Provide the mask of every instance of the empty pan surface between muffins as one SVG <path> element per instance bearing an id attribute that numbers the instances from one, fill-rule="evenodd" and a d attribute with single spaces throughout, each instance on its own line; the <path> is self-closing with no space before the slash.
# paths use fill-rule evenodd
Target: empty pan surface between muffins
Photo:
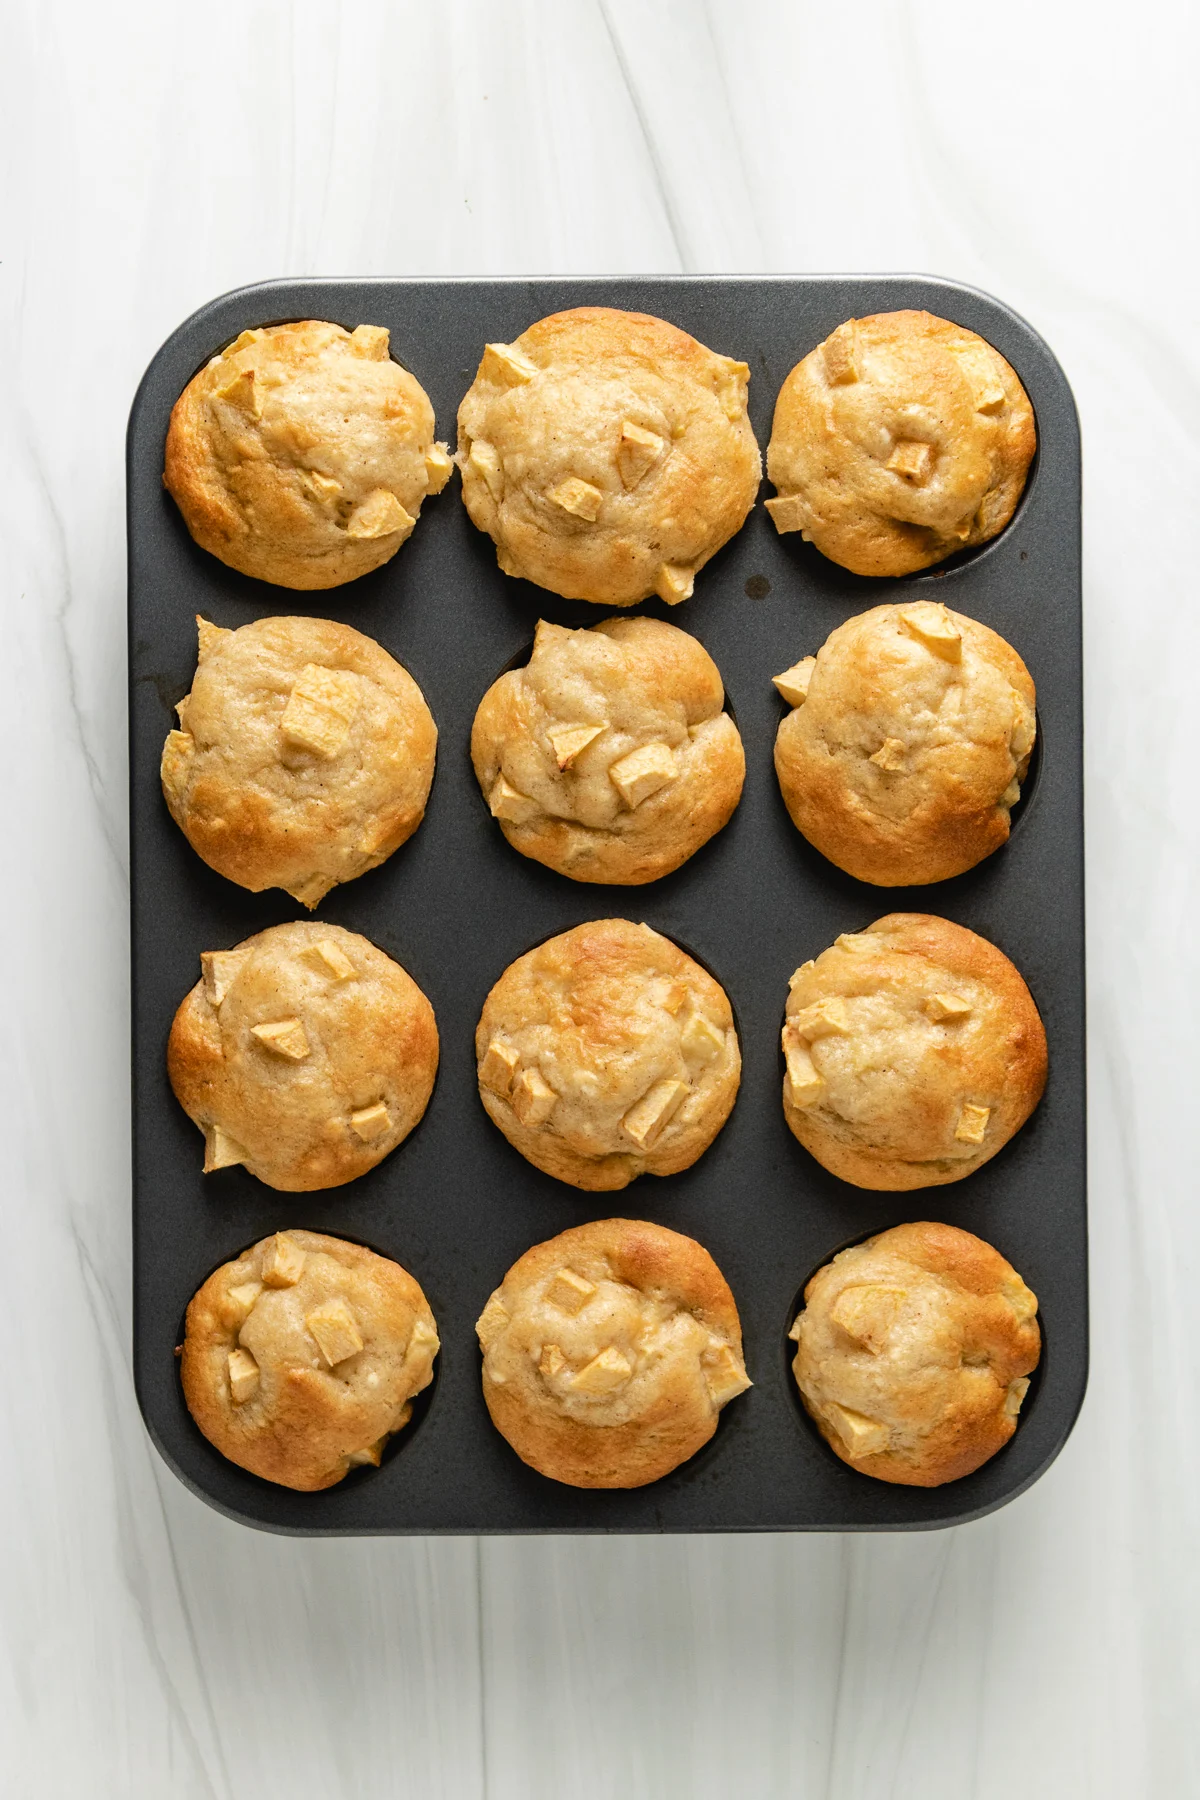
<path id="1" fill-rule="evenodd" d="M 676 869 L 728 822 L 740 798 L 746 763 L 738 729 L 724 707 L 724 689 L 717 666 L 696 639 L 662 620 L 638 617 L 610 619 L 589 630 L 568 630 L 541 620 L 528 666 L 504 673 L 483 696 L 473 724 L 471 748 L 476 778 L 509 843 L 518 851 L 575 880 L 622 885 L 650 882 Z"/>

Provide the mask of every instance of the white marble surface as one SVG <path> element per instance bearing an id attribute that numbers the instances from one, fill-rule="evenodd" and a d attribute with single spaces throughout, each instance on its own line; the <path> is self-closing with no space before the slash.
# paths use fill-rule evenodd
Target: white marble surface
<path id="1" fill-rule="evenodd" d="M 1188 3 L 1016 0 L 1001 12 L 959 0 L 713 0 L 446 0 L 213 0 L 201 10 L 158 0 L 10 0 L 4 12 L 0 261 L 0 502 L 5 653 L 0 668 L 6 860 L 2 918 L 6 1274 L 0 1311 L 0 1790 L 24 1800 L 195 1800 L 247 1796 L 542 1800 L 544 1796 L 887 1800 L 1102 1800 L 1198 1793 L 1197 1372 L 1192 1311 L 1200 1233 L 1187 1123 L 1197 1110 L 1197 878 L 1194 540 L 1200 469 L 1194 72 L 1200 24 Z M 140 1425 L 130 1380 L 122 438 L 131 391 L 156 344 L 197 304 L 234 284 L 284 274 L 931 270 L 991 288 L 1033 319 L 1075 383 L 1086 438 L 1094 1337 L 1091 1394 L 1069 1447 L 1029 1495 L 979 1525 L 930 1537 L 292 1543 L 239 1529 L 190 1497 L 159 1462 Z"/>

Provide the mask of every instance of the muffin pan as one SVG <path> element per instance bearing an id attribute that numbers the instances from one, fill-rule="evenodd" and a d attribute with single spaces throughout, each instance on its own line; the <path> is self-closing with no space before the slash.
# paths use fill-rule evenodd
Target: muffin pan
<path id="1" fill-rule="evenodd" d="M 914 277 L 276 282 L 219 298 L 177 329 L 152 362 L 134 402 L 128 445 L 135 1372 L 141 1410 L 160 1453 L 192 1491 L 243 1523 L 296 1534 L 916 1529 L 960 1523 L 992 1511 L 1033 1483 L 1064 1443 L 1084 1395 L 1087 1361 L 1079 440 L 1072 397 L 1060 367 L 1035 332 L 993 298 L 952 283 Z M 699 637 L 718 663 L 747 750 L 747 786 L 730 824 L 675 874 L 639 889 L 573 884 L 510 850 L 481 800 L 467 754 L 472 717 L 485 688 L 529 647 L 537 618 L 590 626 L 608 614 L 501 575 L 491 542 L 471 525 L 454 483 L 427 504 L 412 539 L 385 568 L 337 589 L 303 594 L 241 577 L 193 545 L 160 480 L 170 406 L 197 368 L 245 328 L 307 317 L 380 324 L 435 403 L 440 438 L 454 440 L 456 410 L 487 341 L 510 340 L 542 314 L 590 302 L 658 314 L 751 366 L 750 415 L 765 452 L 776 394 L 792 365 L 845 318 L 901 307 L 925 308 L 979 331 L 1015 366 L 1036 409 L 1040 447 L 1016 519 L 990 544 L 902 581 L 856 578 L 792 535 L 780 538 L 760 504 L 680 608 L 644 607 Z M 378 640 L 419 682 L 440 729 L 437 771 L 425 823 L 383 867 L 329 894 L 315 915 L 364 934 L 404 965 L 433 1002 L 442 1039 L 442 1069 L 424 1122 L 377 1170 L 343 1188 L 296 1196 L 269 1190 L 240 1168 L 202 1176 L 202 1139 L 170 1094 L 163 1056 L 174 1008 L 199 976 L 199 955 L 305 912 L 279 890 L 253 896 L 207 869 L 169 818 L 158 784 L 161 746 L 196 667 L 195 613 L 228 627 L 283 612 L 337 618 Z M 939 600 L 996 628 L 1021 651 L 1038 685 L 1040 752 L 1008 846 L 966 874 L 929 888 L 872 889 L 833 869 L 792 828 L 776 785 L 771 749 L 783 709 L 770 677 L 820 645 L 836 623 L 900 593 Z M 1050 1083 L 1035 1116 L 992 1162 L 956 1185 L 900 1195 L 857 1190 L 826 1174 L 789 1134 L 782 1112 L 779 1034 L 791 971 L 835 939 L 894 909 L 938 912 L 987 936 L 1017 963 L 1042 1013 L 1050 1045 Z M 523 1250 L 573 1224 L 608 1215 L 648 1218 L 698 1238 L 720 1265 L 739 1304 L 752 1389 L 724 1412 L 713 1441 L 666 1479 L 632 1491 L 575 1491 L 524 1467 L 487 1419 L 473 1325 L 488 1296 Z M 730 994 L 742 1040 L 743 1082 L 731 1119 L 706 1155 L 680 1177 L 643 1177 L 618 1195 L 587 1195 L 541 1174 L 509 1148 L 476 1095 L 473 1032 L 485 994 L 515 956 L 587 918 L 643 919 L 705 963 Z M 788 1367 L 798 1287 L 840 1247 L 896 1223 L 923 1217 L 963 1226 L 998 1247 L 1039 1296 L 1044 1353 L 1013 1441 L 973 1476 L 933 1490 L 867 1480 L 838 1462 L 803 1414 Z M 291 1225 L 358 1240 L 407 1267 L 426 1291 L 443 1340 L 434 1383 L 382 1463 L 316 1495 L 275 1488 L 220 1458 L 185 1410 L 175 1355 L 187 1300 L 213 1269 L 265 1234 Z"/>

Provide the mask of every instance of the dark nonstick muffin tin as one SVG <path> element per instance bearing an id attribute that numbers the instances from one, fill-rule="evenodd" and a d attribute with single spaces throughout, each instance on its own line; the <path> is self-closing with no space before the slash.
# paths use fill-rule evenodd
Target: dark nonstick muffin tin
<path id="1" fill-rule="evenodd" d="M 132 879 L 135 1370 L 141 1410 L 160 1452 L 190 1489 L 241 1522 L 295 1534 L 914 1529 L 968 1521 L 1010 1500 L 1042 1474 L 1068 1435 L 1085 1391 L 1087 1350 L 1079 441 L 1073 399 L 1060 367 L 1034 331 L 995 299 L 952 283 L 916 277 L 275 282 L 238 291 L 206 306 L 176 331 L 152 361 L 134 403 L 128 442 L 129 636 Z M 483 691 L 530 646 L 537 618 L 591 626 L 610 614 L 502 575 L 490 540 L 470 525 L 455 478 L 386 568 L 336 589 L 304 594 L 241 577 L 193 544 L 160 479 L 171 404 L 205 360 L 249 327 L 311 317 L 388 326 L 393 350 L 428 390 L 445 440 L 487 341 L 510 341 L 541 315 L 589 302 L 654 313 L 751 366 L 750 415 L 765 454 L 777 391 L 791 367 L 847 317 L 922 307 L 980 332 L 1016 367 L 1037 412 L 1039 451 L 1015 520 L 993 543 L 901 581 L 856 578 L 773 526 L 761 503 L 678 608 L 642 607 L 699 637 L 720 667 L 748 757 L 744 798 L 729 825 L 676 874 L 639 889 L 575 884 L 516 854 L 486 812 L 468 759 L 470 724 Z M 409 1139 L 365 1179 L 310 1195 L 276 1193 L 239 1168 L 202 1176 L 202 1138 L 172 1097 L 164 1053 L 174 1009 L 199 976 L 199 955 L 306 913 L 280 890 L 253 896 L 207 869 L 170 819 L 158 786 L 161 746 L 196 667 L 195 613 L 231 628 L 276 613 L 340 619 L 381 642 L 419 681 L 440 730 L 436 777 L 423 826 L 383 867 L 329 894 L 315 915 L 364 934 L 404 965 L 434 1003 L 443 1061 L 428 1113 Z M 771 749 L 782 710 L 770 677 L 818 647 L 844 619 L 899 595 L 939 600 L 995 628 L 1018 648 L 1037 681 L 1041 750 L 1007 847 L 964 876 L 923 889 L 871 889 L 831 867 L 792 828 L 776 785 Z M 780 1031 L 789 977 L 799 963 L 890 910 L 933 911 L 976 930 L 1009 954 L 1029 984 L 1047 1027 L 1051 1069 L 1044 1101 L 1018 1136 L 980 1171 L 953 1185 L 897 1195 L 855 1189 L 826 1174 L 791 1136 L 782 1117 Z M 589 1218 L 646 1217 L 699 1239 L 721 1267 L 739 1304 L 753 1389 L 727 1406 L 712 1442 L 666 1479 L 634 1491 L 575 1491 L 526 1469 L 490 1424 L 482 1399 L 474 1320 L 512 1262 L 530 1245 Z M 524 1162 L 487 1118 L 477 1096 L 472 1036 L 485 994 L 508 964 L 531 946 L 588 918 L 642 919 L 696 956 L 727 988 L 745 1060 L 739 1102 L 712 1148 L 685 1174 L 594 1196 L 560 1184 Z M 863 1477 L 838 1462 L 804 1414 L 790 1374 L 787 1334 L 804 1281 L 841 1246 L 901 1222 L 925 1217 L 961 1225 L 999 1247 L 1040 1297 L 1044 1353 L 1013 1441 L 973 1476 L 935 1490 L 898 1487 Z M 353 1238 L 398 1261 L 423 1284 L 443 1338 L 434 1385 L 382 1463 L 316 1495 L 274 1487 L 222 1459 L 185 1411 L 175 1354 L 189 1297 L 213 1269 L 265 1234 L 291 1225 Z"/>

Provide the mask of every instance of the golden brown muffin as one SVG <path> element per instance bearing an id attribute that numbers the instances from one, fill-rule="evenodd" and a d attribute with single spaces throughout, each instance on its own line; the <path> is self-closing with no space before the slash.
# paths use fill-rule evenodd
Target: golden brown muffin
<path id="1" fill-rule="evenodd" d="M 773 679 L 794 710 L 781 721 L 775 744 L 775 767 L 792 822 L 826 858 L 860 880 L 883 886 L 924 884 L 944 880 L 972 867 L 1008 840 L 1011 808 L 1019 800 L 1036 733 L 1035 684 L 1017 652 L 992 630 L 935 602 L 921 601 L 880 606 L 837 627 L 819 651 Z"/>
<path id="2" fill-rule="evenodd" d="M 862 576 L 899 576 L 928 566 L 963 548 L 987 542 L 1008 525 L 1020 497 L 1037 442 L 1033 412 L 1019 378 L 1001 355 L 976 333 L 926 312 L 904 310 L 847 321 L 791 370 L 777 399 L 767 470 L 779 493 L 765 503 L 779 532 L 798 531 L 828 558 Z"/>
<path id="3" fill-rule="evenodd" d="M 732 1109 L 740 1080 L 740 1052 L 729 1001 L 720 985 L 677 946 L 645 925 L 612 918 L 583 924 L 544 943 L 512 963 L 487 996 L 476 1034 L 479 1092 L 488 1114 L 514 1147 L 537 1168 L 590 1192 L 621 1189 L 642 1172 L 666 1176 L 690 1167 L 714 1140 Z"/>
<path id="4" fill-rule="evenodd" d="M 660 620 L 640 617 L 610 619 L 589 630 L 570 630 L 540 621 L 529 665 L 506 673 L 487 691 L 477 712 L 472 733 L 472 757 L 479 784 L 509 843 L 522 853 L 575 880 L 622 885 L 645 884 L 675 870 L 727 823 L 740 798 L 746 765 L 740 735 L 724 707 L 724 689 L 716 665 L 695 638 Z"/>
<path id="5" fill-rule="evenodd" d="M 844 934 L 816 959 L 799 967 L 791 979 L 783 1038 L 786 1066 L 783 1094 L 785 1119 L 795 1136 L 827 1170 L 856 1186 L 880 1190 L 906 1190 L 958 1181 L 995 1155 L 1029 1117 L 1043 1093 L 1047 1069 L 1046 1037 L 1036 1006 L 1017 969 L 995 946 L 970 931 L 937 916 L 890 914 L 857 934 Z"/>
<path id="6" fill-rule="evenodd" d="M 446 446 L 434 442 L 434 414 L 427 395 L 413 376 L 389 357 L 389 331 L 362 324 L 351 332 L 328 322 L 312 320 L 244 332 L 195 376 L 173 408 L 166 444 L 164 481 L 197 544 L 243 574 L 297 590 L 339 586 L 388 562 L 411 533 L 426 496 L 443 488 L 453 468 Z"/>
<path id="7" fill-rule="evenodd" d="M 748 366 L 711 351 L 681 330 L 657 318 L 600 307 L 582 307 L 541 319 L 510 344 L 489 344 L 457 415 L 463 496 L 473 522 L 494 539 L 501 569 L 569 598 L 625 607 L 657 594 L 670 605 L 690 597 L 695 574 L 741 527 L 756 498 L 762 465 L 746 409 Z"/>
<path id="8" fill-rule="evenodd" d="M 162 787 L 170 812 L 194 848 L 210 867 L 253 892 L 280 887 L 311 909 L 333 887 L 378 866 L 409 838 L 422 820 L 433 774 L 438 732 L 420 690 L 406 670 L 375 642 L 342 623 L 301 617 L 265 618 L 231 632 L 198 617 L 199 662 L 191 691 L 177 707 L 181 728 L 168 734 L 161 762 Z"/>
<path id="9" fill-rule="evenodd" d="M 240 1163 L 273 1189 L 304 1191 L 340 1186 L 367 1172 L 401 1143 L 422 1117 L 432 1092 L 438 1061 L 438 1036 L 433 1011 L 426 997 L 402 968 L 365 938 L 333 925 L 305 921 L 272 927 L 227 950 L 202 954 L 203 976 L 177 1010 L 168 1044 L 168 1072 L 177 1100 L 206 1137 L 205 1173 Z"/>
<path id="10" fill-rule="evenodd" d="M 439 1343 L 434 1319 L 419 1284 L 401 1266 L 358 1245 L 301 1229 L 269 1236 L 213 1273 L 189 1303 L 180 1370 L 187 1405 L 200 1430 L 224 1457 L 264 1479 L 302 1492 L 335 1486 L 353 1466 L 378 1465 L 387 1439 L 409 1422 L 412 1397 L 430 1384 Z"/>
<path id="11" fill-rule="evenodd" d="M 971 1474 L 1006 1444 L 1016 1430 L 1017 1418 L 1041 1351 L 1036 1298 L 1000 1253 L 970 1233 L 945 1224 L 918 1223 L 901 1225 L 837 1255 L 811 1279 L 805 1290 L 805 1305 L 789 1335 L 798 1342 L 793 1371 L 807 1410 L 838 1457 L 857 1471 L 892 1483 L 932 1488 Z"/>
<path id="12" fill-rule="evenodd" d="M 585 1224 L 531 1248 L 514 1264 L 488 1302 L 476 1326 L 483 1353 L 483 1392 L 493 1422 L 522 1460 L 550 1479 L 583 1488 L 634 1488 L 660 1479 L 698 1451 L 714 1435 L 721 1407 L 751 1385 L 744 1368 L 739 1317 L 731 1291 L 708 1251 L 691 1239 L 651 1223 L 611 1219 Z"/>

